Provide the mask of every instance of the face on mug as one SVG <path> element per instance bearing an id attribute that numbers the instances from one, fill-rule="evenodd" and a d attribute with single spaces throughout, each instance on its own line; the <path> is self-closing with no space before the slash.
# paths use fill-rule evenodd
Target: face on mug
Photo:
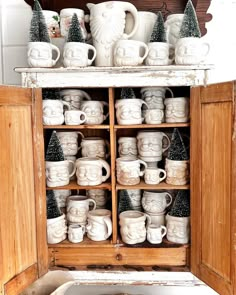
<path id="1" fill-rule="evenodd" d="M 82 156 L 85 157 L 94 157 L 105 158 L 106 156 L 106 154 L 104 142 L 101 142 L 97 141 L 96 143 L 90 142 L 87 143 L 89 144 L 84 144 L 82 141 Z"/>
<path id="2" fill-rule="evenodd" d="M 141 107 L 137 105 L 129 105 L 125 104 L 127 105 L 122 105 L 118 107 L 117 112 L 117 117 L 118 117 L 123 120 L 137 119 L 141 119 Z"/>
<path id="3" fill-rule="evenodd" d="M 168 219 L 167 226 L 167 238 L 173 242 L 180 243 L 186 243 L 188 239 L 189 233 L 188 225 L 185 222 L 173 220 Z"/>
<path id="4" fill-rule="evenodd" d="M 169 63 L 169 45 L 166 43 L 162 45 L 161 43 L 157 43 L 157 45 L 154 45 L 154 43 L 149 43 L 149 50 L 148 55 L 145 62 L 146 62 L 147 65 L 168 65 Z"/>
<path id="5" fill-rule="evenodd" d="M 87 193 L 88 197 L 95 200 L 96 204 L 96 207 L 100 207 L 105 205 L 107 200 L 106 197 L 106 191 L 104 190 L 96 189 L 94 190 L 88 190 Z"/>
<path id="6" fill-rule="evenodd" d="M 65 66 L 70 67 L 80 66 L 84 65 L 85 62 L 87 57 L 87 53 L 85 56 L 84 50 L 83 48 L 75 46 L 71 47 L 65 49 L 63 56 L 64 56 L 64 62 Z"/>
<path id="7" fill-rule="evenodd" d="M 145 211 L 152 212 L 161 212 L 165 210 L 166 206 L 166 200 L 165 198 L 159 199 L 161 198 L 155 199 L 150 199 L 146 198 L 145 200 L 143 197 L 142 201 L 142 205 Z"/>
<path id="8" fill-rule="evenodd" d="M 138 141 L 138 148 L 140 155 L 147 153 L 147 154 L 154 153 L 161 157 L 162 153 L 162 140 L 161 142 L 159 138 L 152 137 L 148 137 L 150 138 L 140 138 Z"/>
<path id="9" fill-rule="evenodd" d="M 167 118 L 179 119 L 188 117 L 189 110 L 188 106 L 188 102 L 187 101 L 182 103 L 178 102 L 167 103 L 166 106 L 165 114 Z"/>
<path id="10" fill-rule="evenodd" d="M 65 223 L 65 219 L 62 219 L 52 224 L 50 224 L 47 226 L 47 230 L 48 242 L 51 243 L 58 243 L 62 241 L 66 238 L 67 228 Z"/>
<path id="11" fill-rule="evenodd" d="M 78 147 L 77 136 L 75 136 L 68 134 L 69 135 L 60 136 L 59 134 L 59 138 L 64 155 L 69 156 L 76 155 L 78 151 Z"/>
<path id="12" fill-rule="evenodd" d="M 63 165 L 61 166 L 55 166 L 47 167 L 46 169 L 47 177 L 47 181 L 53 183 L 63 182 L 68 181 L 69 177 L 68 167 Z"/>
<path id="13" fill-rule="evenodd" d="M 127 183 L 131 185 L 132 184 L 137 184 L 138 181 L 139 183 L 140 178 L 139 174 L 140 174 L 139 168 L 131 167 L 123 167 L 117 166 L 117 180 L 121 183 Z"/>
<path id="14" fill-rule="evenodd" d="M 160 173 L 158 169 L 152 170 L 153 169 L 148 169 L 147 171 L 146 169 L 145 178 L 145 182 L 153 183 L 158 184 L 160 179 Z"/>
<path id="15" fill-rule="evenodd" d="M 146 238 L 146 230 L 144 222 L 140 223 L 133 223 L 122 225 L 120 230 L 121 230 L 122 239 L 124 239 L 126 243 L 134 243 L 143 242 Z"/>
<path id="16" fill-rule="evenodd" d="M 189 173 L 188 174 L 188 170 L 187 165 L 183 166 L 176 167 L 174 166 L 166 165 L 165 169 L 167 174 L 168 179 L 169 178 L 176 179 L 178 181 L 182 181 L 186 180 L 187 177 Z"/>
<path id="17" fill-rule="evenodd" d="M 135 47 L 131 45 L 126 45 L 128 46 L 118 46 L 115 50 L 114 54 L 115 58 L 115 64 L 120 65 L 134 65 L 132 64 L 137 62 L 133 60 L 135 59 L 139 59 L 139 53 Z"/>
<path id="18" fill-rule="evenodd" d="M 87 122 L 89 122 L 89 124 L 101 124 L 103 122 L 104 118 L 103 111 L 103 107 L 101 106 L 94 105 L 94 107 L 92 104 L 85 106 L 82 109 L 82 111 L 86 113 L 87 117 L 86 123 Z"/>
<path id="19" fill-rule="evenodd" d="M 63 109 L 63 105 L 60 103 L 50 103 L 46 100 L 44 101 L 43 102 L 43 124 L 46 125 L 57 125 L 63 124 L 64 120 Z"/>
<path id="20" fill-rule="evenodd" d="M 136 156 L 138 155 L 137 146 L 137 145 L 131 142 L 121 142 L 123 143 L 119 143 L 119 149 L 118 147 L 119 155 L 122 156 Z"/>
<path id="21" fill-rule="evenodd" d="M 86 222 L 88 209 L 85 207 L 81 206 L 79 207 L 71 207 L 68 209 L 67 210 L 67 218 L 70 222 L 79 223 L 84 223 Z"/>
<path id="22" fill-rule="evenodd" d="M 87 166 L 83 165 L 85 166 L 79 166 L 76 172 L 76 174 L 77 178 L 81 181 L 91 181 L 91 182 L 100 180 L 102 176 L 102 171 L 101 167 L 95 166 L 96 165 L 92 166 L 88 165 Z"/>
<path id="23" fill-rule="evenodd" d="M 44 45 L 42 41 L 40 45 L 41 46 L 34 47 L 29 50 L 28 51 L 28 60 L 30 65 L 34 67 L 47 67 L 52 66 L 52 49 L 47 43 L 45 44 Z"/>

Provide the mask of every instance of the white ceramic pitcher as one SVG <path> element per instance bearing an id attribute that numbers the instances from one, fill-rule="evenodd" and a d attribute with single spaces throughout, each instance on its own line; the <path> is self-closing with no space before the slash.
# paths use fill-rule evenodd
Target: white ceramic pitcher
<path id="1" fill-rule="evenodd" d="M 137 10 L 134 5 L 128 2 L 116 1 L 109 1 L 97 4 L 87 3 L 87 7 L 89 8 L 90 12 L 90 27 L 92 35 L 93 40 L 93 44 L 97 51 L 97 56 L 95 60 L 95 66 L 113 66 L 113 47 L 116 42 L 121 39 L 127 39 L 133 36 L 137 29 L 138 25 L 138 17 Z M 125 26 L 126 12 L 130 12 L 134 19 L 134 25 L 132 31 L 128 35 L 124 33 Z"/>

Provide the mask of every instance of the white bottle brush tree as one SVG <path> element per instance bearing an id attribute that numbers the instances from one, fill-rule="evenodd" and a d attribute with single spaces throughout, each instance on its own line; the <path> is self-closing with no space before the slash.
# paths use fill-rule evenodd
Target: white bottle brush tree
<path id="1" fill-rule="evenodd" d="M 136 98 L 134 91 L 132 88 L 130 88 L 126 87 L 128 88 L 123 88 L 121 89 L 121 93 L 120 98 L 123 99 L 129 99 Z"/>
<path id="2" fill-rule="evenodd" d="M 180 38 L 193 37 L 199 38 L 201 37 L 201 33 L 195 9 L 191 0 L 189 0 L 186 5 L 184 12 L 184 16 L 182 24 L 180 30 Z"/>
<path id="3" fill-rule="evenodd" d="M 53 132 L 50 139 L 47 149 L 46 154 L 46 158 L 45 156 L 46 161 L 64 161 L 65 159 L 63 151 L 59 140 L 57 136 L 56 131 L 53 131 Z"/>
<path id="4" fill-rule="evenodd" d="M 183 140 L 178 128 L 174 128 L 173 134 L 172 134 L 170 147 L 169 149 L 167 158 L 170 160 L 177 161 L 184 161 L 189 159 L 189 156 Z"/>
<path id="5" fill-rule="evenodd" d="M 185 190 L 179 190 L 177 194 L 171 209 L 168 214 L 168 215 L 176 217 L 189 217 L 190 215 L 190 198 L 189 191 Z"/>
<path id="6" fill-rule="evenodd" d="M 85 43 L 85 40 L 83 36 L 80 24 L 78 19 L 77 14 L 74 13 L 72 17 L 71 24 L 68 33 L 67 42 L 76 42 Z"/>
<path id="7" fill-rule="evenodd" d="M 50 43 L 50 39 L 44 15 L 43 14 L 41 6 L 38 0 L 35 0 L 34 2 L 32 18 L 31 20 L 29 41 L 32 42 L 46 42 Z"/>
<path id="8" fill-rule="evenodd" d="M 167 42 L 166 35 L 166 31 L 164 25 L 164 20 L 161 12 L 158 12 L 156 21 L 154 25 L 152 33 L 150 39 L 149 43 L 154 42 Z"/>
<path id="9" fill-rule="evenodd" d="M 53 190 L 47 190 L 46 192 L 47 210 L 47 219 L 50 219 L 58 217 L 62 215 L 62 213 L 59 208 L 56 200 L 55 195 Z"/>

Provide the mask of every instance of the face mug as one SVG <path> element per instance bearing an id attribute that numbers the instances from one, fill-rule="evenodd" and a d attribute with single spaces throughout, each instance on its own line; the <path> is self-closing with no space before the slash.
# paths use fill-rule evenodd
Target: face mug
<path id="1" fill-rule="evenodd" d="M 171 97 L 174 97 L 174 95 L 171 89 L 167 87 L 143 87 L 142 89 L 141 87 L 141 92 L 142 98 L 146 103 L 148 105 L 148 109 L 157 109 L 164 110 L 164 104 L 163 99 L 165 98 L 167 90 L 170 93 Z"/>
<path id="2" fill-rule="evenodd" d="M 85 225 L 87 221 L 87 216 L 89 209 L 89 204 L 92 203 L 93 205 L 94 206 L 90 209 L 95 210 L 96 208 L 96 204 L 94 200 L 92 199 L 87 198 L 86 196 L 77 195 L 73 195 L 68 198 L 67 209 L 67 220 L 71 223 L 77 223 L 81 225 Z"/>
<path id="3" fill-rule="evenodd" d="M 165 235 L 166 235 L 167 231 L 166 227 L 162 225 L 161 226 L 153 225 L 155 224 L 150 224 L 147 228 L 147 239 L 149 243 L 154 244 L 158 244 L 162 243 L 162 240 Z"/>
<path id="4" fill-rule="evenodd" d="M 70 109 L 73 110 L 80 110 L 81 103 L 83 100 L 87 100 L 90 101 L 91 99 L 90 95 L 89 94 L 82 90 L 76 89 L 64 89 L 60 91 L 60 95 L 62 100 L 67 102 L 70 106 Z"/>
<path id="5" fill-rule="evenodd" d="M 54 194 L 59 208 L 63 208 L 66 207 L 67 198 L 71 195 L 71 190 L 54 190 Z"/>
<path id="6" fill-rule="evenodd" d="M 104 160 L 103 159 L 95 158 L 84 157 L 76 160 L 76 168 L 77 184 L 80 185 L 84 186 L 88 185 L 93 186 L 98 185 L 106 181 L 110 176 L 110 167 L 108 163 Z M 103 167 L 106 172 L 106 175 L 103 175 Z"/>
<path id="7" fill-rule="evenodd" d="M 102 159 L 106 159 L 109 158 L 110 154 L 110 145 L 108 141 L 100 137 L 87 137 L 82 139 L 81 146 L 80 145 L 82 157 L 93 157 L 91 158 L 97 157 Z"/>
<path id="8" fill-rule="evenodd" d="M 155 191 L 154 192 L 148 191 L 144 191 L 142 199 L 142 205 L 143 209 L 147 212 L 154 213 L 159 213 L 164 212 L 167 207 L 172 203 L 172 197 L 169 193 L 165 192 L 161 192 Z"/>
<path id="9" fill-rule="evenodd" d="M 96 57 L 96 49 L 92 45 L 84 43 L 76 42 L 67 42 L 64 47 L 63 56 L 63 63 L 65 67 L 83 67 L 90 66 L 95 59 Z M 93 57 L 89 58 L 90 54 L 91 51 L 92 52 L 92 56 Z"/>
<path id="10" fill-rule="evenodd" d="M 114 61 L 114 65 L 117 66 L 137 66 L 142 64 L 148 53 L 148 49 L 147 45 L 143 42 L 134 40 L 118 40 L 114 48 L 114 54 L 113 52 Z M 143 55 L 142 51 L 144 51 Z"/>
<path id="11" fill-rule="evenodd" d="M 42 11 L 45 18 L 45 20 L 47 27 L 50 38 L 54 38 L 59 37 L 61 36 L 60 32 L 60 28 L 59 24 L 60 18 L 58 13 L 54 11 L 46 10 L 44 10 Z"/>
<path id="12" fill-rule="evenodd" d="M 178 65 L 194 65 L 199 64 L 204 62 L 209 53 L 210 47 L 209 43 L 203 42 L 201 38 L 187 37 L 189 38 L 180 38 L 176 44 L 175 53 L 175 63 Z"/>
<path id="13" fill-rule="evenodd" d="M 67 228 L 66 223 L 65 215 L 64 214 L 60 216 L 55 218 L 49 219 L 47 219 L 47 238 L 48 244 L 56 244 L 66 239 Z"/>
<path id="14" fill-rule="evenodd" d="M 172 15 L 168 15 L 166 21 L 165 20 L 165 25 L 167 40 L 168 43 L 173 45 L 174 47 L 177 42 L 179 38 L 180 29 L 183 21 L 184 15 L 185 14 L 170 14 Z"/>
<path id="15" fill-rule="evenodd" d="M 141 196 L 142 198 L 141 190 L 137 189 L 132 189 L 130 190 L 131 189 L 127 190 L 128 195 L 133 208 L 137 208 L 141 207 Z"/>
<path id="16" fill-rule="evenodd" d="M 165 171 L 166 169 L 166 183 L 174 185 L 186 185 L 189 181 L 190 177 L 189 166 L 189 160 L 183 161 L 176 161 L 170 160 L 166 158 Z"/>
<path id="17" fill-rule="evenodd" d="M 147 109 L 148 107 L 147 105 L 143 100 L 139 99 L 118 99 L 120 100 L 116 100 L 115 106 L 116 110 L 116 115 L 117 121 L 119 125 L 125 125 L 142 124 L 142 123 L 144 119 L 142 116 L 142 105 L 146 105 Z"/>
<path id="18" fill-rule="evenodd" d="M 167 214 L 166 218 L 167 222 L 167 226 L 166 224 L 167 230 L 167 240 L 171 242 L 181 244 L 185 244 L 189 242 L 190 224 L 190 218 L 188 217 L 177 217 L 171 216 Z"/>
<path id="19" fill-rule="evenodd" d="M 62 125 L 64 122 L 64 116 L 63 111 L 64 113 L 64 107 L 67 107 L 65 108 L 70 109 L 70 105 L 68 103 L 61 100 L 46 99 L 42 101 L 43 115 L 43 125 Z"/>
<path id="20" fill-rule="evenodd" d="M 45 161 L 46 165 L 46 182 L 48 187 L 54 187 L 68 185 L 70 181 L 70 177 L 72 177 L 74 175 L 75 171 L 75 166 L 73 161 L 69 160 L 64 160 L 66 161 Z M 70 174 L 69 172 L 69 168 L 70 162 L 72 166 L 73 165 L 74 168 L 72 172 Z"/>
<path id="21" fill-rule="evenodd" d="M 111 236 L 112 232 L 111 211 L 106 209 L 95 209 L 97 210 L 89 211 L 88 214 L 88 224 L 86 225 L 87 237 L 90 239 L 94 241 L 101 241 L 106 240 Z"/>
<path id="22" fill-rule="evenodd" d="M 144 211 L 148 216 L 149 214 L 149 216 L 151 220 L 151 224 L 158 226 L 165 225 L 165 219 L 166 211 L 165 211 L 158 213 L 152 213 L 145 210 Z"/>
<path id="23" fill-rule="evenodd" d="M 81 104 L 81 110 L 86 113 L 87 118 L 85 122 L 85 124 L 90 125 L 97 125 L 101 124 L 107 119 L 109 115 L 109 110 L 105 116 L 104 113 L 104 106 L 108 108 L 108 103 L 103 101 L 83 101 Z"/>
<path id="24" fill-rule="evenodd" d="M 86 190 L 86 193 L 87 197 L 93 199 L 96 203 L 96 208 L 99 209 L 105 209 L 105 208 L 107 201 L 107 191 L 102 189 L 89 189 L 91 190 Z"/>
<path id="25" fill-rule="evenodd" d="M 60 57 L 60 51 L 55 45 L 45 42 L 29 42 L 28 45 L 28 49 L 27 53 L 28 59 L 28 63 L 30 67 L 39 68 L 47 68 L 52 67 L 56 64 Z M 53 59 L 53 51 L 55 51 L 57 55 L 55 59 Z"/>
<path id="26" fill-rule="evenodd" d="M 65 111 L 65 124 L 68 125 L 80 125 L 84 123 L 86 121 L 87 117 L 85 113 L 79 110 L 67 110 L 69 111 Z"/>
<path id="27" fill-rule="evenodd" d="M 169 65 L 173 63 L 174 59 L 174 46 L 173 46 L 170 44 L 163 42 L 152 42 L 148 43 L 148 54 L 145 60 L 145 65 L 151 66 L 164 65 Z"/>
<path id="28" fill-rule="evenodd" d="M 165 106 L 166 106 L 165 111 L 165 121 L 168 123 L 188 122 L 189 120 L 189 98 L 185 97 L 177 97 L 173 98 L 166 98 L 164 102 Z"/>
<path id="29" fill-rule="evenodd" d="M 166 177 L 166 173 L 165 170 L 158 168 L 146 168 L 145 174 L 144 176 L 144 180 L 146 184 L 149 184 L 154 185 L 158 184 L 163 181 Z M 163 175 L 161 178 L 161 174 L 163 174 Z"/>
<path id="30" fill-rule="evenodd" d="M 162 123 L 164 118 L 164 114 L 163 110 L 159 109 L 147 109 L 149 110 L 145 110 L 144 113 L 145 122 L 148 124 L 160 124 Z"/>
<path id="31" fill-rule="evenodd" d="M 143 161 L 139 159 L 132 159 L 128 157 L 124 157 L 120 158 L 116 158 L 116 170 L 117 182 L 122 185 L 135 185 L 140 183 L 140 176 L 143 176 L 147 167 L 147 164 Z M 144 166 L 143 170 L 140 166 Z"/>
<path id="32" fill-rule="evenodd" d="M 79 224 L 70 224 L 68 228 L 68 240 L 72 243 L 78 243 L 83 241 L 83 239 L 85 232 L 85 227 Z"/>
<path id="33" fill-rule="evenodd" d="M 138 156 L 137 144 L 137 140 L 136 137 L 120 137 L 118 140 L 118 149 L 119 157 L 123 157 L 127 156 L 136 157 Z"/>
<path id="34" fill-rule="evenodd" d="M 84 134 L 78 131 L 73 132 L 69 131 L 68 132 L 60 131 L 56 133 L 58 134 L 57 135 L 59 140 L 64 154 L 66 156 L 73 156 L 77 155 L 78 151 L 78 137 L 81 136 L 81 138 L 84 138 Z"/>
<path id="35" fill-rule="evenodd" d="M 165 133 L 156 131 L 149 130 L 151 131 L 142 131 L 138 132 L 137 138 L 138 146 L 139 158 L 143 160 L 144 161 L 150 162 L 161 161 L 162 159 L 162 154 L 168 149 L 170 145 L 170 141 L 168 136 Z M 166 147 L 162 147 L 164 146 L 164 139 L 166 139 L 167 143 Z"/>

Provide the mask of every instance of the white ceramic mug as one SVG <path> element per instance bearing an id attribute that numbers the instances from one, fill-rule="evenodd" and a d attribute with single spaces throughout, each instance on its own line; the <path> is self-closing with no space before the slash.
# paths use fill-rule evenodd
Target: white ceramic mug
<path id="1" fill-rule="evenodd" d="M 171 89 L 167 87 L 143 87 L 142 89 L 141 87 L 141 92 L 142 98 L 146 103 L 147 104 L 149 109 L 157 109 L 164 110 L 164 104 L 163 100 L 165 97 L 167 90 L 171 95 L 171 97 L 174 97 L 174 95 Z"/>
<path id="2" fill-rule="evenodd" d="M 78 243 L 83 241 L 83 239 L 85 232 L 85 227 L 83 225 L 77 224 L 70 224 L 68 228 L 68 240 L 72 243 Z"/>
<path id="3" fill-rule="evenodd" d="M 65 118 L 65 124 L 68 125 L 80 125 L 84 123 L 86 121 L 87 117 L 85 113 L 79 110 L 69 110 L 64 112 L 66 113 L 64 114 Z"/>
<path id="4" fill-rule="evenodd" d="M 50 38 L 54 38 L 59 37 L 61 36 L 60 32 L 60 28 L 59 24 L 60 20 L 59 14 L 55 11 L 47 10 L 42 10 L 43 14 L 44 15 Z"/>
<path id="5" fill-rule="evenodd" d="M 47 240 L 48 244 L 56 244 L 66 239 L 67 228 L 66 223 L 65 215 L 64 214 L 60 216 L 55 218 L 49 219 L 47 219 Z"/>
<path id="6" fill-rule="evenodd" d="M 87 237 L 94 241 L 101 241 L 106 240 L 111 236 L 112 232 L 111 211 L 106 209 L 97 209 L 92 211 L 88 212 L 88 223 L 86 227 L 87 235 Z"/>
<path id="7" fill-rule="evenodd" d="M 143 100 L 136 98 L 132 99 L 122 99 L 116 100 L 115 106 L 116 110 L 116 115 L 117 121 L 119 125 L 125 125 L 142 124 L 142 123 L 144 119 L 142 116 L 142 105 L 146 105 L 148 109 L 147 105 Z"/>
<path id="8" fill-rule="evenodd" d="M 122 240 L 124 243 L 129 244 L 135 244 L 144 242 L 146 239 L 146 220 L 147 222 L 147 227 L 151 222 L 150 217 L 146 214 L 142 212 L 133 210 L 131 211 L 125 211 L 119 214 L 119 219 L 120 229 Z"/>
<path id="9" fill-rule="evenodd" d="M 194 65 L 202 63 L 205 61 L 209 53 L 210 49 L 210 45 L 202 40 L 201 38 L 189 37 L 187 38 L 181 38 L 177 41 L 175 49 L 175 63 L 178 65 Z"/>
<path id="10" fill-rule="evenodd" d="M 148 191 L 144 191 L 142 199 L 142 206 L 144 210 L 149 212 L 152 213 L 159 213 L 164 212 L 167 207 L 172 203 L 172 196 L 168 192 Z"/>
<path id="11" fill-rule="evenodd" d="M 134 40 L 120 40 L 115 44 L 114 51 L 114 65 L 117 66 L 136 66 L 141 65 L 147 56 L 148 54 L 148 49 L 147 45 L 143 42 Z M 142 55 L 142 49 L 144 49 L 144 53 Z"/>
<path id="12" fill-rule="evenodd" d="M 46 182 L 48 187 L 54 187 L 68 185 L 70 181 L 70 177 L 72 177 L 74 175 L 75 171 L 75 165 L 73 170 L 70 174 L 69 171 L 69 164 L 74 165 L 73 161 L 67 160 L 64 161 L 45 161 L 46 167 Z"/>
<path id="13" fill-rule="evenodd" d="M 68 103 L 69 103 L 71 111 L 72 110 L 80 110 L 81 102 L 84 100 L 91 100 L 91 99 L 90 95 L 86 92 L 82 90 L 76 89 L 62 89 L 64 90 L 60 90 L 60 95 L 62 100 L 67 102 Z"/>
<path id="14" fill-rule="evenodd" d="M 148 43 L 148 54 L 145 60 L 145 65 L 151 66 L 162 65 L 169 65 L 173 63 L 174 59 L 174 47 L 171 45 L 167 43 L 163 42 L 152 42 Z"/>
<path id="15" fill-rule="evenodd" d="M 178 161 L 170 160 L 167 157 L 166 160 L 165 168 L 167 176 L 166 177 L 166 183 L 173 185 L 185 185 L 189 182 L 190 178 L 189 164 L 190 166 L 189 160 Z"/>
<path id="16" fill-rule="evenodd" d="M 27 53 L 28 59 L 28 63 L 30 67 L 38 68 L 47 67 L 45 68 L 52 67 L 56 64 L 60 57 L 60 51 L 55 45 L 45 42 L 29 42 L 28 45 L 28 49 Z M 55 51 L 57 55 L 55 59 L 53 59 L 53 51 Z"/>
<path id="17" fill-rule="evenodd" d="M 94 200 L 96 203 L 96 208 L 99 209 L 105 209 L 105 208 L 107 201 L 107 191 L 103 189 L 89 189 L 91 190 L 86 190 L 86 194 L 88 198 L 94 199 Z"/>
<path id="18" fill-rule="evenodd" d="M 67 198 L 71 195 L 71 190 L 54 190 L 54 195 L 57 201 L 58 206 L 59 208 L 63 208 L 66 207 Z"/>
<path id="19" fill-rule="evenodd" d="M 71 224 L 74 223 L 80 224 L 85 226 L 87 221 L 87 217 L 89 209 L 89 204 L 91 203 L 94 205 L 93 206 L 92 210 L 96 209 L 96 204 L 94 200 L 93 199 L 89 199 L 85 196 L 77 195 L 73 195 L 69 197 L 68 196 L 67 209 L 67 219 Z"/>
<path id="20" fill-rule="evenodd" d="M 166 177 L 166 173 L 165 170 L 158 168 L 146 168 L 145 174 L 144 176 L 144 180 L 146 184 L 149 184 L 154 185 L 158 184 L 163 181 Z M 159 176 L 162 174 L 163 174 L 163 177 Z"/>
<path id="21" fill-rule="evenodd" d="M 100 137 L 85 137 L 87 138 L 83 138 L 81 144 L 80 148 L 82 149 L 81 151 L 82 157 L 98 157 L 102 159 L 106 159 L 109 158 L 110 154 L 110 145 L 108 141 Z"/>
<path id="22" fill-rule="evenodd" d="M 164 101 L 165 107 L 166 105 L 165 112 L 165 121 L 168 123 L 189 122 L 189 98 L 187 97 L 176 97 L 174 98 L 166 98 Z"/>
<path id="23" fill-rule="evenodd" d="M 96 158 L 83 157 L 76 160 L 76 171 L 77 181 L 78 185 L 85 186 L 87 185 L 92 186 L 98 185 L 106 181 L 110 176 L 110 166 L 107 162 L 102 159 Z M 103 172 L 103 167 L 106 171 L 106 175 L 104 177 Z"/>
<path id="24" fill-rule="evenodd" d="M 153 224 L 157 226 L 164 225 L 165 225 L 165 217 L 166 211 L 165 211 L 158 213 L 152 213 L 148 211 L 144 210 L 145 213 L 150 216 L 151 220 L 151 224 Z"/>
<path id="25" fill-rule="evenodd" d="M 126 190 L 126 191 L 128 194 L 131 204 L 134 209 L 134 210 L 138 210 L 136 208 L 142 209 L 141 208 L 141 200 L 142 194 L 140 189 L 128 189 L 130 190 Z"/>
<path id="26" fill-rule="evenodd" d="M 109 110 L 105 116 L 104 113 L 104 107 L 105 105 L 108 109 L 108 103 L 103 101 L 83 101 L 81 104 L 81 110 L 86 113 L 87 117 L 86 121 L 84 122 L 88 125 L 97 125 L 101 124 L 107 119 L 109 115 Z"/>
<path id="27" fill-rule="evenodd" d="M 69 155 L 65 156 L 65 159 L 68 160 L 73 161 L 71 162 L 70 161 L 69 170 L 69 174 L 71 174 L 74 168 L 76 160 L 77 159 L 76 156 L 67 156 Z M 74 175 L 70 177 L 70 180 L 75 180 L 76 178 L 75 173 Z M 73 162 L 73 166 L 72 163 L 72 162 Z"/>
<path id="28" fill-rule="evenodd" d="M 63 63 L 65 67 L 83 67 L 90 66 L 95 59 L 96 57 L 96 49 L 92 45 L 84 43 L 78 42 L 67 42 L 64 47 L 63 56 Z M 92 56 L 90 59 L 90 52 L 92 52 Z"/>
<path id="29" fill-rule="evenodd" d="M 170 145 L 170 141 L 168 136 L 165 133 L 152 130 L 143 130 L 145 131 L 140 131 L 137 136 L 138 146 L 139 158 L 143 160 L 144 161 L 150 162 L 155 161 L 161 161 L 163 152 L 164 152 L 168 149 Z M 166 147 L 163 147 L 164 143 L 164 137 L 167 141 L 167 143 Z"/>
<path id="30" fill-rule="evenodd" d="M 168 214 L 167 213 L 166 219 L 167 223 L 166 228 L 167 226 L 167 240 L 174 243 L 185 244 L 189 242 L 190 228 L 190 217 L 177 217 L 171 216 Z"/>
<path id="31" fill-rule="evenodd" d="M 78 152 L 78 137 L 81 136 L 81 138 L 84 138 L 84 134 L 78 131 L 59 131 L 58 133 L 57 131 L 57 136 L 60 142 L 63 152 L 65 156 L 75 156 Z"/>
<path id="32" fill-rule="evenodd" d="M 137 145 L 137 141 L 136 137 L 120 137 L 118 140 L 118 149 L 119 157 L 127 157 L 125 156 L 137 157 L 138 155 Z"/>
<path id="33" fill-rule="evenodd" d="M 158 244 L 162 243 L 162 240 L 165 235 L 166 235 L 167 231 L 166 227 L 162 225 L 160 226 L 153 224 L 149 224 L 147 228 L 147 240 L 152 244 Z"/>
<path id="34" fill-rule="evenodd" d="M 46 99 L 42 101 L 43 113 L 43 124 L 46 125 L 62 125 L 64 122 L 64 116 L 63 111 L 64 113 L 64 107 L 66 107 L 69 109 L 70 109 L 70 105 L 68 103 L 61 100 L 47 99 Z"/>
<path id="35" fill-rule="evenodd" d="M 140 176 L 143 176 L 147 167 L 147 164 L 143 161 L 139 159 L 133 159 L 129 157 L 124 157 L 120 158 L 116 158 L 116 164 L 117 182 L 122 185 L 135 185 L 140 183 Z M 141 165 L 143 165 L 145 169 L 141 170 L 141 169 Z"/>
<path id="36" fill-rule="evenodd" d="M 164 118 L 164 113 L 162 109 L 148 109 L 143 112 L 144 114 L 145 122 L 148 124 L 161 124 L 163 122 Z"/>

